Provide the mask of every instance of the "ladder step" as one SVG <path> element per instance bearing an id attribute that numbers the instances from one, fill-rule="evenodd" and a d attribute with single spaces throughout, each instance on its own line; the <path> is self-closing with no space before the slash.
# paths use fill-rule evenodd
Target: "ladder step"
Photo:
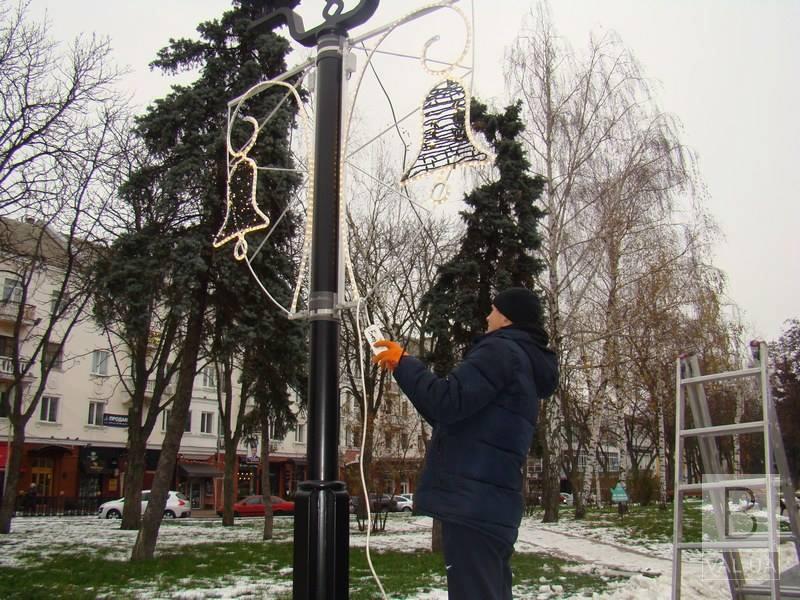
<path id="1" fill-rule="evenodd" d="M 762 420 L 743 423 L 695 428 L 691 429 L 685 429 L 680 431 L 681 437 L 700 436 L 709 436 L 728 435 L 746 433 L 763 433 L 765 422 Z"/>
<path id="2" fill-rule="evenodd" d="M 681 384 L 690 384 L 715 381 L 759 375 L 761 372 L 761 367 L 755 367 L 736 371 L 731 371 L 714 374 L 702 375 L 681 379 Z"/>
<path id="3" fill-rule="evenodd" d="M 680 549 L 731 550 L 737 550 L 745 548 L 769 548 L 769 542 L 763 539 L 759 540 L 754 540 L 749 538 L 733 541 L 719 541 L 697 542 L 682 542 L 678 545 Z"/>
<path id="4" fill-rule="evenodd" d="M 745 595 L 747 594 L 758 595 L 763 595 L 770 596 L 772 591 L 771 586 L 767 585 L 754 585 L 749 585 L 739 586 L 738 591 Z M 797 598 L 800 597 L 800 587 L 790 586 L 780 586 L 780 593 L 781 597 L 793 597 Z"/>
<path id="5" fill-rule="evenodd" d="M 767 482 L 767 477 L 760 478 L 732 479 L 715 481 L 713 482 L 686 484 L 681 484 L 677 487 L 679 492 L 690 492 L 703 491 L 713 489 L 719 489 L 739 487 L 747 487 L 766 486 Z"/>
<path id="6" fill-rule="evenodd" d="M 796 537 L 792 532 L 782 532 L 778 535 L 780 543 L 791 541 L 795 541 Z M 752 535 L 748 535 L 748 539 L 764 540 L 768 540 L 767 534 L 754 534 Z"/>

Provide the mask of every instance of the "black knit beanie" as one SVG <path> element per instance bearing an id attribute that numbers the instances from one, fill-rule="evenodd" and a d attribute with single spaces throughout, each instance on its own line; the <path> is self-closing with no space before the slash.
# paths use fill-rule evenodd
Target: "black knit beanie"
<path id="1" fill-rule="evenodd" d="M 539 325 L 542 318 L 542 308 L 539 298 L 532 292 L 526 288 L 518 287 L 513 287 L 505 290 L 496 295 L 492 303 L 497 309 L 501 313 L 514 324 L 519 326 L 532 325 Z"/>

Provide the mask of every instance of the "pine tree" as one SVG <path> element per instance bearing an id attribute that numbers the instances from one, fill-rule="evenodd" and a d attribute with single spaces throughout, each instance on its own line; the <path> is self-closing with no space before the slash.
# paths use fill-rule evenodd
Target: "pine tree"
<path id="1" fill-rule="evenodd" d="M 495 181 L 480 186 L 463 198 L 469 208 L 460 213 L 466 227 L 459 250 L 454 258 L 440 267 L 435 283 L 423 299 L 423 304 L 429 311 L 431 316 L 425 328 L 431 339 L 430 361 L 438 373 L 446 373 L 453 367 L 474 336 L 484 332 L 493 294 L 512 285 L 533 289 L 534 277 L 543 270 L 543 263 L 535 256 L 541 243 L 537 225 L 543 213 L 536 203 L 543 189 L 544 178 L 528 174 L 530 165 L 518 138 L 525 128 L 520 118 L 520 103 L 512 104 L 500 113 L 489 112 L 485 104 L 472 100 L 470 118 L 473 129 L 482 134 L 492 146 L 496 154 L 495 166 L 499 176 Z"/>
<path id="2" fill-rule="evenodd" d="M 200 40 L 171 40 L 151 65 L 168 73 L 197 69 L 200 75 L 191 85 L 175 86 L 167 96 L 154 102 L 137 122 L 137 131 L 153 163 L 136 171 L 129 180 L 125 196 L 145 205 L 134 211 L 138 219 L 155 223 L 148 230 L 168 232 L 172 239 L 170 281 L 181 280 L 178 292 L 185 307 L 182 325 L 182 349 L 177 388 L 150 499 L 133 552 L 133 560 L 153 557 L 163 505 L 174 468 L 191 397 L 191 390 L 200 350 L 205 343 L 210 359 L 228 364 L 233 355 L 249 347 L 259 347 L 261 360 L 284 366 L 259 375 L 250 374 L 251 389 L 268 390 L 274 398 L 287 395 L 287 386 L 295 383 L 305 359 L 302 330 L 277 312 L 257 291 L 245 264 L 234 260 L 232 242 L 213 253 L 210 244 L 224 221 L 227 176 L 226 147 L 228 100 L 240 95 L 255 84 L 284 72 L 289 41 L 269 31 L 250 29 L 250 23 L 262 13 L 253 3 L 234 2 L 234 7 L 217 19 L 198 25 Z M 249 99 L 244 111 L 261 122 L 277 108 L 249 155 L 257 164 L 291 168 L 289 142 L 295 107 L 289 102 L 281 104 L 282 89 Z M 281 300 L 287 301 L 294 276 L 292 261 L 288 250 L 297 231 L 298 219 L 290 213 L 284 217 L 252 265 L 268 289 Z M 259 177 L 258 204 L 274 224 L 280 218 L 298 181 L 294 174 L 272 173 Z M 233 133 L 233 144 L 241 143 L 250 132 L 244 128 Z M 131 280 L 130 294 L 141 293 L 141 285 Z M 117 263 L 123 263 L 127 257 L 118 254 Z M 135 253 L 137 245 L 124 244 Z"/>

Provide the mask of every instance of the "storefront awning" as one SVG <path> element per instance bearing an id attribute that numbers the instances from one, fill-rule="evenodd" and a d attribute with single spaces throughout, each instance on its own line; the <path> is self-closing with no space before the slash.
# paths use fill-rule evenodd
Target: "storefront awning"
<path id="1" fill-rule="evenodd" d="M 208 464 L 190 463 L 188 464 L 179 464 L 180 470 L 188 477 L 211 478 L 216 477 L 220 477 L 223 475 L 223 471 L 214 465 Z"/>
<path id="2" fill-rule="evenodd" d="M 55 444 L 50 444 L 35 448 L 29 451 L 30 455 L 40 456 L 45 455 L 61 455 L 71 453 L 74 447 Z"/>

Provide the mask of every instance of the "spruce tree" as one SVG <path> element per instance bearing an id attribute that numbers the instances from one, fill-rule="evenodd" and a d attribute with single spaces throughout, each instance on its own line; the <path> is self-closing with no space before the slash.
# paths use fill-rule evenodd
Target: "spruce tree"
<path id="1" fill-rule="evenodd" d="M 228 100 L 237 97 L 259 82 L 276 76 L 286 70 L 285 57 L 290 48 L 287 40 L 269 31 L 250 29 L 251 21 L 260 16 L 263 6 L 238 1 L 221 18 L 198 25 L 199 40 L 171 40 L 151 65 L 168 73 L 197 69 L 199 77 L 189 85 L 174 86 L 167 96 L 154 102 L 137 121 L 137 131 L 153 162 L 131 176 L 125 197 L 146 200 L 146 209 L 137 212 L 137 217 L 152 220 L 172 237 L 170 277 L 179 277 L 186 310 L 182 332 L 183 349 L 178 376 L 178 385 L 149 504 L 131 558 L 152 558 L 160 520 L 158 506 L 165 497 L 174 466 L 191 397 L 191 389 L 201 345 L 205 344 L 213 360 L 224 360 L 248 347 L 259 348 L 261 359 L 277 367 L 249 377 L 260 394 L 285 397 L 288 385 L 297 383 L 306 357 L 301 326 L 288 320 L 257 291 L 245 264 L 234 260 L 232 242 L 213 252 L 210 243 L 224 221 L 227 177 L 226 144 Z M 247 102 L 242 112 L 260 121 L 277 108 L 274 116 L 260 132 L 259 142 L 248 155 L 261 166 L 292 167 L 289 146 L 295 108 L 292 102 L 281 103 L 285 91 L 278 89 L 260 94 Z M 298 219 L 291 213 L 284 217 L 252 265 L 275 297 L 287 303 L 295 272 L 289 250 L 298 228 Z M 273 224 L 278 221 L 299 181 L 291 172 L 260 174 L 257 203 Z M 250 132 L 246 126 L 235 131 L 232 143 L 240 145 Z M 141 293 L 141 286 L 131 280 L 130 294 Z M 136 245 L 126 244 L 127 249 L 136 252 Z M 118 262 L 126 261 L 125 255 L 117 255 Z"/>
<path id="2" fill-rule="evenodd" d="M 530 164 L 519 140 L 524 127 L 520 117 L 521 106 L 518 102 L 497 113 L 490 112 L 484 104 L 472 100 L 470 119 L 474 131 L 481 133 L 491 145 L 496 155 L 495 164 L 498 176 L 495 181 L 482 185 L 463 197 L 468 208 L 460 213 L 466 227 L 459 251 L 452 259 L 440 267 L 434 284 L 424 297 L 422 302 L 431 315 L 423 332 L 431 337 L 429 360 L 439 374 L 447 373 L 460 359 L 462 354 L 475 336 L 485 331 L 486 317 L 491 309 L 491 299 L 496 292 L 510 286 L 520 286 L 533 289 L 534 279 L 543 269 L 543 262 L 535 256 L 542 242 L 537 227 L 543 213 L 536 203 L 543 189 L 543 177 L 529 174 Z"/>

